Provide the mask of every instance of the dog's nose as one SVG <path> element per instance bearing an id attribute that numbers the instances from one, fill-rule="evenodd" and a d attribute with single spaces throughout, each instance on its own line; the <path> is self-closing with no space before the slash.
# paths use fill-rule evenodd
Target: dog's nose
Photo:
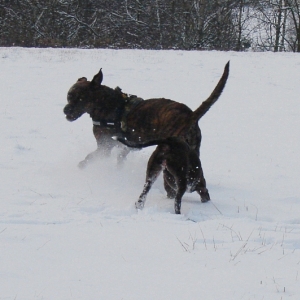
<path id="1" fill-rule="evenodd" d="M 69 104 L 68 104 L 64 107 L 63 111 L 65 115 L 67 115 L 71 114 L 72 110 L 73 110 L 71 105 Z"/>

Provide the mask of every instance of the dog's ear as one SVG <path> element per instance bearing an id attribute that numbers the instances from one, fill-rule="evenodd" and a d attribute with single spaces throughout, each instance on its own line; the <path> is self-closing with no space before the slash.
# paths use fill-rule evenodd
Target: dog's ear
<path id="1" fill-rule="evenodd" d="M 77 82 L 86 82 L 87 80 L 87 78 L 86 77 L 82 77 L 80 78 L 79 78 Z"/>
<path id="2" fill-rule="evenodd" d="M 103 79 L 102 67 L 99 72 L 94 76 L 92 81 L 91 82 L 91 87 L 94 88 L 100 87 Z"/>

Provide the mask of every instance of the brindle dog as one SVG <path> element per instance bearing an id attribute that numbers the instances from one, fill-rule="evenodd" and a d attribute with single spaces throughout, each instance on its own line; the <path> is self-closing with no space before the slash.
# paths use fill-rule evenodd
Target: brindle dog
<path id="1" fill-rule="evenodd" d="M 155 140 L 162 140 L 174 136 L 182 136 L 191 148 L 199 155 L 200 144 L 201 140 L 201 132 L 198 125 L 198 121 L 218 99 L 224 89 L 229 73 L 229 61 L 225 67 L 223 74 L 217 85 L 207 100 L 202 103 L 200 107 L 193 111 L 184 104 L 164 98 L 143 100 L 136 97 L 130 97 L 122 92 L 120 88 L 113 89 L 102 84 L 103 76 L 101 69 L 90 82 L 84 77 L 80 78 L 70 89 L 67 96 L 68 104 L 64 107 L 64 112 L 68 121 L 73 121 L 77 119 L 85 113 L 89 114 L 93 121 L 99 123 L 103 127 L 109 127 L 113 132 L 112 136 L 116 134 L 126 137 L 128 141 L 135 143 L 145 143 Z"/>
<path id="2" fill-rule="evenodd" d="M 137 144 L 136 147 L 141 148 L 154 145 L 158 145 L 157 147 L 149 159 L 146 174 L 146 181 L 142 192 L 138 200 L 135 204 L 137 209 L 143 209 L 147 195 L 153 184 L 163 169 L 164 179 L 164 184 L 169 198 L 175 198 L 174 208 L 176 214 L 180 214 L 182 197 L 186 191 L 191 193 L 195 191 L 200 195 L 202 203 L 211 200 L 206 186 L 206 182 L 203 173 L 200 160 L 195 150 L 191 149 L 189 145 L 181 138 L 175 137 L 171 137 L 161 141 L 155 141 L 143 144 Z M 127 145 L 132 147 L 133 143 L 127 143 L 126 139 L 122 138 L 118 138 L 119 141 Z"/>

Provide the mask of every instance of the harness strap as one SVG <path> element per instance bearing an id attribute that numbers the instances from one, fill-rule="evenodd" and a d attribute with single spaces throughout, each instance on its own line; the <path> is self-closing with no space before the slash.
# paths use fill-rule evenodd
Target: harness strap
<path id="1" fill-rule="evenodd" d="M 120 129 L 124 132 L 127 130 L 127 116 L 131 110 L 141 102 L 144 101 L 143 99 L 134 95 L 133 95 L 122 93 L 122 96 L 125 100 L 125 104 L 123 109 L 118 113 L 119 117 L 118 121 L 113 122 L 100 120 L 92 120 L 93 124 L 93 125 L 98 126 L 111 128 Z"/>
<path id="2" fill-rule="evenodd" d="M 115 127 L 115 123 L 113 122 L 94 121 L 93 119 L 92 123 L 93 121 L 93 125 L 105 127 Z"/>

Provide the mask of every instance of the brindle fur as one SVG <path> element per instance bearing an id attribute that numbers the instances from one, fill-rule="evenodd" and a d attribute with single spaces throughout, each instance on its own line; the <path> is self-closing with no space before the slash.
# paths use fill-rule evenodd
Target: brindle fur
<path id="1" fill-rule="evenodd" d="M 119 136 L 126 137 L 128 141 L 135 143 L 145 143 L 155 140 L 162 140 L 174 136 L 181 136 L 198 155 L 201 141 L 201 132 L 197 122 L 217 100 L 221 94 L 228 78 L 229 70 L 229 61 L 226 65 L 222 76 L 214 90 L 207 100 L 202 103 L 194 112 L 184 104 L 171 100 L 163 98 L 146 100 L 128 109 L 129 98 L 122 92 L 120 88 L 113 89 L 102 84 L 103 76 L 101 69 L 94 77 L 92 81 L 88 81 L 85 77 L 80 78 L 70 89 L 67 96 L 68 104 L 65 106 L 64 111 L 67 120 L 72 121 L 77 119 L 85 113 L 88 113 L 93 120 L 102 122 L 104 124 L 113 123 L 114 136 L 117 132 Z"/>
<path id="2" fill-rule="evenodd" d="M 135 204 L 137 209 L 143 209 L 147 195 L 153 184 L 163 169 L 164 179 L 164 184 L 169 198 L 175 198 L 174 206 L 176 214 L 180 214 L 182 198 L 185 192 L 192 192 L 196 191 L 200 196 L 202 202 L 206 202 L 210 200 L 210 196 L 206 187 L 206 182 L 203 173 L 199 157 L 195 150 L 191 149 L 187 143 L 180 138 L 176 137 L 171 137 L 164 140 L 150 142 L 142 145 L 136 144 L 137 148 L 149 147 L 147 146 L 158 145 L 157 147 L 149 159 L 147 167 L 145 184 L 142 192 L 138 200 Z M 121 138 L 119 140 L 123 143 L 128 145 L 125 139 Z"/>

